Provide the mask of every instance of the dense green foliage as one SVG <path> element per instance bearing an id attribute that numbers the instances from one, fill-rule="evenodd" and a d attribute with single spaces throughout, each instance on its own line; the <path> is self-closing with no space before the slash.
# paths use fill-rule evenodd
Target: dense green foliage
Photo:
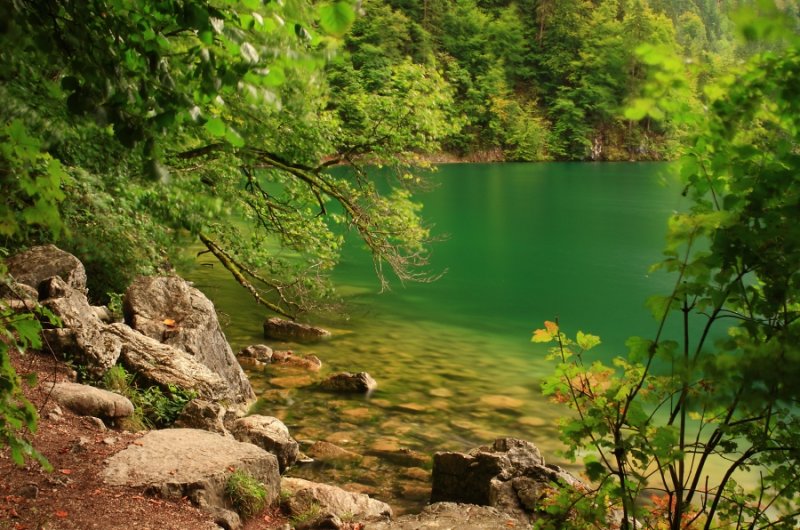
<path id="1" fill-rule="evenodd" d="M 128 372 L 120 365 L 115 365 L 105 373 L 102 380 L 97 385 L 120 394 L 128 398 L 134 406 L 134 413 L 132 417 L 125 419 L 125 427 L 134 430 L 156 429 L 169 427 L 173 424 L 188 403 L 197 396 L 195 392 L 182 389 L 170 384 L 166 389 L 156 386 L 148 386 L 142 387 L 136 384 L 136 375 Z M 81 381 L 88 384 L 93 381 Z"/>
<path id="2" fill-rule="evenodd" d="M 628 356 L 616 358 L 611 366 L 592 360 L 590 350 L 599 344 L 599 338 L 579 332 L 573 341 L 553 322 L 534 334 L 533 342 L 555 342 L 552 354 L 559 367 L 545 387 L 546 392 L 571 405 L 578 415 L 565 421 L 563 433 L 570 457 L 589 449 L 585 469 L 598 488 L 590 492 L 568 492 L 547 510 L 560 515 L 563 527 L 605 526 L 609 508 L 622 510 L 621 528 L 796 528 L 800 518 L 800 451 L 797 378 L 800 367 L 800 158 L 800 106 L 796 97 L 800 79 L 800 37 L 784 13 L 763 11 L 742 21 L 746 36 L 763 41 L 768 38 L 775 50 L 758 54 L 736 72 L 708 88 L 710 103 L 708 116 L 693 116 L 659 90 L 640 100 L 629 114 L 676 112 L 695 132 L 679 165 L 692 208 L 670 218 L 664 261 L 657 266 L 676 275 L 674 291 L 648 301 L 660 325 L 653 339 L 630 338 Z M 661 76 L 674 89 L 682 85 L 674 70 L 674 59 L 647 48 L 648 61 L 662 65 Z M 682 336 L 670 337 L 664 324 L 674 318 L 681 324 Z"/>
<path id="3" fill-rule="evenodd" d="M 66 196 L 60 207 L 66 229 L 55 241 L 75 253 L 86 263 L 94 296 L 123 290 L 132 275 L 152 271 L 175 257 L 175 249 L 198 239 L 260 300 L 278 313 L 294 314 L 311 306 L 327 288 L 323 278 L 337 260 L 343 226 L 355 229 L 372 252 L 379 272 L 386 263 L 401 279 L 414 278 L 425 261 L 423 243 L 427 237 L 408 189 L 414 181 L 403 168 L 421 153 L 438 149 L 437 140 L 454 130 L 444 118 L 451 94 L 434 70 L 409 62 L 393 65 L 369 96 L 352 85 L 358 74 L 343 69 L 338 77 L 351 76 L 341 89 L 335 75 L 329 86 L 321 71 L 356 14 L 348 2 L 310 4 L 300 0 L 285 2 L 139 2 L 119 0 L 79 3 L 56 1 L 4 3 L 0 78 L 2 82 L 2 121 L 13 138 L 31 138 L 26 153 L 14 153 L 4 185 L 17 201 L 6 213 L 7 225 L 21 227 L 6 246 L 53 239 L 30 222 L 28 194 L 39 193 L 34 202 L 41 209 Z M 397 168 L 396 178 L 385 197 L 357 166 L 375 162 Z M 55 188 L 29 186 L 20 167 L 26 156 L 35 160 L 38 180 L 49 178 Z M 345 162 L 356 168 L 352 173 L 332 173 L 329 168 Z"/>
<path id="4" fill-rule="evenodd" d="M 348 66 L 359 73 L 360 86 L 370 92 L 381 86 L 390 68 L 405 61 L 439 70 L 456 95 L 450 113 L 459 130 L 445 138 L 445 148 L 470 158 L 484 157 L 512 160 L 617 160 L 670 158 L 682 130 L 657 116 L 640 122 L 624 117 L 624 108 L 638 95 L 646 78 L 647 66 L 634 51 L 643 43 L 661 47 L 681 59 L 681 69 L 692 87 L 685 95 L 687 104 L 703 97 L 702 88 L 731 64 L 752 52 L 752 47 L 737 46 L 730 17 L 740 5 L 751 2 L 696 0 L 455 0 L 367 0 L 361 4 L 364 13 L 347 36 Z M 796 4 L 785 3 L 785 15 L 796 18 Z"/>

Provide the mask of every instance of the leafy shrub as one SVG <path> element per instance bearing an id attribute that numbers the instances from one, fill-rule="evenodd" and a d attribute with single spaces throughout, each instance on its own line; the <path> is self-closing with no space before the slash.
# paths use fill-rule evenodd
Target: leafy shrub
<path id="1" fill-rule="evenodd" d="M 108 370 L 103 379 L 103 385 L 108 389 L 119 393 L 130 399 L 134 406 L 134 416 L 128 419 L 127 426 L 134 430 L 138 430 L 169 427 L 175 421 L 188 402 L 196 397 L 196 392 L 182 389 L 174 385 L 169 385 L 166 392 L 159 387 L 155 386 L 140 388 L 135 384 L 135 374 L 130 374 L 121 365 L 117 365 Z"/>

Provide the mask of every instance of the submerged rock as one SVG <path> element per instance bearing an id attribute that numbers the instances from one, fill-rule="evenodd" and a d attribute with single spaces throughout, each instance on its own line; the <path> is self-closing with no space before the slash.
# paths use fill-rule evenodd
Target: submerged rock
<path id="1" fill-rule="evenodd" d="M 347 372 L 334 374 L 320 383 L 320 388 L 329 391 L 347 393 L 369 393 L 377 388 L 377 383 L 367 372 L 361 372 L 354 374 Z"/>
<path id="2" fill-rule="evenodd" d="M 264 335 L 265 338 L 278 340 L 304 343 L 315 342 L 326 339 L 331 337 L 331 333 L 325 329 L 305 324 L 295 322 L 275 317 L 266 320 L 263 325 Z"/>
<path id="3" fill-rule="evenodd" d="M 256 345 L 251 345 L 244 348 L 238 353 L 238 357 L 242 358 L 242 357 L 256 360 L 257 361 L 266 363 L 271 361 L 273 357 L 273 349 L 267 345 L 261 344 L 254 344 Z"/>
<path id="4" fill-rule="evenodd" d="M 358 461 L 362 459 L 362 455 L 343 448 L 331 442 L 321 440 L 316 442 L 305 451 L 307 455 L 315 459 L 323 462 L 338 461 Z"/>

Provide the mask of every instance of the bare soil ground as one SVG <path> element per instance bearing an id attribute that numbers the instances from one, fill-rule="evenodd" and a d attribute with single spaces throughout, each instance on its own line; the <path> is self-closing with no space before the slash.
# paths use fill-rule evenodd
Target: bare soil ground
<path id="1" fill-rule="evenodd" d="M 80 530 L 91 529 L 112 530 L 133 529 L 166 530 L 202 530 L 219 528 L 210 515 L 194 507 L 185 499 L 177 501 L 155 498 L 133 488 L 106 486 L 101 477 L 105 459 L 135 442 L 142 434 L 103 428 L 89 418 L 79 417 L 64 409 L 61 415 L 53 414 L 56 406 L 46 390 L 51 382 L 69 380 L 70 372 L 67 366 L 44 354 L 30 353 L 23 356 L 12 354 L 12 361 L 20 375 L 36 373 L 39 381 L 38 386 L 24 390 L 27 396 L 40 412 L 39 431 L 29 436 L 35 448 L 43 454 L 54 468 L 46 472 L 36 461 L 19 468 L 11 459 L 7 448 L 0 449 L 0 530 Z M 284 527 L 287 521 L 277 508 L 273 507 L 251 518 L 246 524 L 246 530 L 264 530 Z"/>

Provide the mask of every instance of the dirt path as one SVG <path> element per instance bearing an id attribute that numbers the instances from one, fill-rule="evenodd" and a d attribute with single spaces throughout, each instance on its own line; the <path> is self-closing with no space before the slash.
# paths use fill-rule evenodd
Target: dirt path
<path id="1" fill-rule="evenodd" d="M 21 468 L 12 462 L 7 448 L 0 451 L 0 529 L 27 530 L 43 530 L 100 529 L 201 530 L 218 528 L 209 515 L 195 508 L 186 499 L 176 502 L 152 497 L 132 488 L 106 486 L 100 477 L 105 458 L 137 442 L 140 434 L 115 430 L 105 430 L 88 418 L 77 417 L 66 409 L 55 415 L 56 405 L 43 389 L 46 383 L 68 380 L 70 372 L 66 366 L 45 355 L 30 353 L 24 356 L 12 355 L 12 361 L 21 375 L 36 373 L 40 383 L 37 387 L 26 389 L 26 394 L 39 410 L 41 418 L 38 432 L 32 436 L 33 445 L 46 457 L 54 469 L 49 473 L 34 461 Z M 287 520 L 273 509 L 257 515 L 247 522 L 246 530 L 262 530 L 282 528 Z"/>

